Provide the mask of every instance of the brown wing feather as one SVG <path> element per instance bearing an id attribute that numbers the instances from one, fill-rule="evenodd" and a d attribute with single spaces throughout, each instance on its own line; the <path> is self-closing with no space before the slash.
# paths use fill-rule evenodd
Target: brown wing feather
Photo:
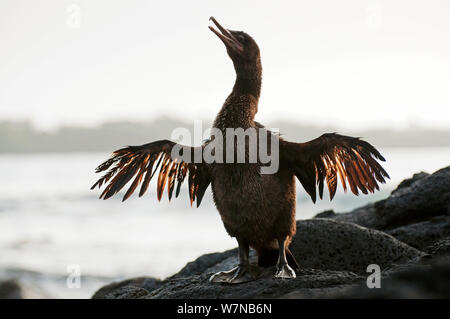
<path id="1" fill-rule="evenodd" d="M 106 186 L 99 198 L 107 199 L 116 194 L 134 177 L 133 181 L 123 197 L 123 201 L 129 198 L 140 184 L 142 183 L 139 193 L 141 197 L 147 190 L 150 182 L 155 173 L 159 169 L 157 184 L 157 197 L 160 201 L 166 184 L 170 201 L 176 182 L 177 184 L 175 197 L 179 197 L 180 187 L 184 180 L 187 174 L 189 174 L 189 194 L 191 203 L 197 199 L 197 206 L 200 205 L 203 195 L 210 183 L 210 179 L 208 171 L 206 167 L 203 163 L 188 163 L 184 162 L 179 158 L 172 158 L 171 153 L 172 149 L 176 143 L 166 140 L 162 140 L 138 146 L 129 146 L 115 151 L 110 159 L 99 165 L 96 169 L 97 173 L 107 171 L 91 188 Z M 195 148 L 183 146 L 183 151 L 190 151 L 192 155 Z"/>
<path id="2" fill-rule="evenodd" d="M 330 200 L 332 200 L 336 192 L 337 186 L 337 174 L 335 165 L 331 160 L 328 155 L 325 157 L 327 165 L 327 176 L 326 174 L 327 185 L 329 192 L 330 196 Z"/>
<path id="3" fill-rule="evenodd" d="M 166 155 L 162 163 L 160 172 L 158 176 L 157 191 L 157 197 L 159 201 L 161 200 L 163 191 L 164 191 L 168 173 L 168 166 L 171 164 L 170 157 Z"/>
<path id="4" fill-rule="evenodd" d="M 280 140 L 280 151 L 281 159 L 291 165 L 295 174 L 303 186 L 314 202 L 316 201 L 316 186 L 319 186 L 319 197 L 322 198 L 323 188 L 324 182 L 326 182 L 330 196 L 330 201 L 334 197 L 338 184 L 337 180 L 340 179 L 345 192 L 347 189 L 347 182 L 353 194 L 358 195 L 360 191 L 365 194 L 369 192 L 374 192 L 375 189 L 380 190 L 377 182 L 384 183 L 389 176 L 377 161 L 385 161 L 384 157 L 370 144 L 358 138 L 340 135 L 335 133 L 325 134 L 318 138 L 306 143 L 296 143 Z"/>
<path id="5" fill-rule="evenodd" d="M 340 155 L 336 154 L 336 165 L 339 176 L 340 181 L 343 188 L 344 192 L 347 190 L 346 181 L 347 176 L 341 162 L 342 162 L 342 159 L 338 156 Z"/>
<path id="6" fill-rule="evenodd" d="M 154 156 L 150 156 L 150 158 L 148 161 L 147 167 L 145 172 L 145 176 L 139 193 L 139 197 L 140 197 L 145 193 L 148 188 L 149 184 L 151 180 L 152 174 L 152 170 L 156 157 Z"/>
<path id="7" fill-rule="evenodd" d="M 122 200 L 123 201 L 124 201 L 129 198 L 141 181 L 142 179 L 143 174 L 145 171 L 145 169 L 149 155 L 147 155 L 142 161 L 141 165 L 140 166 L 139 171 L 136 176 L 133 182 L 127 191 Z"/>
<path id="8" fill-rule="evenodd" d="M 179 164 L 179 163 L 174 162 L 169 173 L 168 179 L 169 177 L 168 186 L 168 195 L 169 201 L 171 200 L 175 184 L 175 179 L 180 165 Z"/>

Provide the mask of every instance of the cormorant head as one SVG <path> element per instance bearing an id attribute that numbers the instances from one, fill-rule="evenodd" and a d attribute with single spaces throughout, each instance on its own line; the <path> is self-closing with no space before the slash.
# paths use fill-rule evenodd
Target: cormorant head
<path id="1" fill-rule="evenodd" d="M 229 56 L 232 60 L 238 73 L 256 65 L 260 67 L 260 53 L 259 48 L 253 38 L 243 31 L 234 31 L 223 28 L 214 17 L 210 17 L 210 19 L 218 29 L 217 31 L 213 26 L 209 26 L 210 30 L 216 34 L 222 41 L 225 45 Z"/>

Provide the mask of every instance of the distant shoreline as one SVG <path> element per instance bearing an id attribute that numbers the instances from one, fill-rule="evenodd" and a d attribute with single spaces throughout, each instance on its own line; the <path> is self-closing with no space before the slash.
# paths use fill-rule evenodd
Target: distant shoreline
<path id="1" fill-rule="evenodd" d="M 61 153 L 70 153 L 81 152 L 85 153 L 98 152 L 109 152 L 126 145 L 138 145 L 161 139 L 170 139 L 173 130 L 181 127 L 193 130 L 193 123 L 181 121 L 177 119 L 164 117 L 151 122 L 109 122 L 96 127 L 61 127 L 53 132 L 43 132 L 36 129 L 28 122 L 0 122 L 0 154 Z M 388 129 L 352 130 L 338 129 L 331 127 L 320 127 L 285 121 L 270 122 L 267 127 L 280 128 L 280 133 L 287 139 L 300 142 L 307 141 L 329 132 L 338 132 L 345 135 L 359 136 L 378 147 L 387 148 L 417 148 L 450 147 L 450 130 L 435 130 L 420 127 L 401 130 Z M 205 129 L 211 126 L 210 122 L 203 123 Z"/>

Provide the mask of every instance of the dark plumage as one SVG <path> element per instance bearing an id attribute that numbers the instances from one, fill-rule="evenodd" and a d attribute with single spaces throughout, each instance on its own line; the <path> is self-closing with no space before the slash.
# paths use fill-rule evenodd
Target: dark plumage
<path id="1" fill-rule="evenodd" d="M 293 278 L 298 265 L 287 247 L 296 231 L 295 214 L 296 201 L 295 176 L 315 203 L 317 194 L 322 198 L 325 182 L 332 200 L 335 194 L 339 178 L 344 189 L 348 186 L 354 194 L 372 192 L 379 189 L 378 182 L 384 183 L 389 176 L 376 160 L 385 160 L 374 147 L 361 139 L 330 133 L 306 143 L 288 142 L 277 136 L 279 143 L 279 170 L 273 174 L 260 174 L 261 162 L 249 163 L 188 162 L 172 155 L 172 148 L 181 146 L 168 140 L 157 141 L 140 146 L 130 146 L 114 152 L 112 157 L 97 168 L 97 172 L 108 171 L 91 188 L 109 183 L 99 197 L 106 199 L 117 193 L 134 178 L 122 200 L 126 200 L 141 183 L 139 197 L 144 194 L 152 177 L 159 168 L 157 194 L 159 200 L 167 184 L 169 200 L 179 194 L 180 186 L 187 177 L 191 205 L 194 200 L 199 206 L 206 190 L 211 183 L 214 200 L 227 232 L 238 240 L 239 247 L 240 265 L 232 270 L 216 274 L 210 279 L 215 282 L 237 283 L 252 280 L 258 277 L 259 269 L 248 262 L 249 246 L 258 251 L 258 265 L 263 266 L 277 265 L 275 276 L 281 278 Z M 254 39 L 244 32 L 225 30 L 215 19 L 211 18 L 218 29 L 209 27 L 224 43 L 236 70 L 236 79 L 234 87 L 214 121 L 213 127 L 221 131 L 225 137 L 227 128 L 247 128 L 265 129 L 262 125 L 254 121 L 261 89 L 262 68 L 259 49 Z M 213 136 L 200 147 L 183 146 L 181 154 L 194 154 L 217 142 Z M 248 144 L 243 154 L 248 160 Z"/>

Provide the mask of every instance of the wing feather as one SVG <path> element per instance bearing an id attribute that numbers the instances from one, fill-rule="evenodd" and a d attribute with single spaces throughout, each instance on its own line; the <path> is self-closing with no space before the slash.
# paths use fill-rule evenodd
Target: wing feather
<path id="1" fill-rule="evenodd" d="M 322 198 L 324 185 L 326 182 L 331 201 L 334 197 L 337 189 L 338 179 L 340 180 L 343 190 L 347 191 L 347 183 L 352 193 L 358 195 L 360 191 L 365 194 L 379 190 L 379 186 L 377 182 L 385 183 L 385 179 L 390 177 L 377 160 L 381 161 L 385 161 L 384 157 L 369 143 L 358 138 L 340 135 L 335 133 L 330 133 L 306 143 L 296 143 L 280 140 L 280 152 L 281 160 L 291 166 L 296 176 L 311 198 L 315 203 L 316 197 L 316 186 L 319 190 L 319 197 Z"/>
<path id="2" fill-rule="evenodd" d="M 167 187 L 169 200 L 171 200 L 176 183 L 175 197 L 179 196 L 181 183 L 182 184 L 186 177 L 189 173 L 189 181 L 188 185 L 191 204 L 196 199 L 199 206 L 203 196 L 210 183 L 210 178 L 208 170 L 204 163 L 196 163 L 184 162 L 180 157 L 172 158 L 171 152 L 176 143 L 166 140 L 162 140 L 138 146 L 128 146 L 113 152 L 112 157 L 101 164 L 96 169 L 97 173 L 107 171 L 91 188 L 106 186 L 99 198 L 107 199 L 119 192 L 124 187 L 133 179 L 122 200 L 124 201 L 129 198 L 140 184 L 139 198 L 146 192 L 153 177 L 159 169 L 157 181 L 157 197 L 160 201 L 166 185 Z M 183 146 L 183 152 L 190 151 L 192 155 L 196 148 Z"/>
<path id="3" fill-rule="evenodd" d="M 141 181 L 142 179 L 143 174 L 145 171 L 145 169 L 147 162 L 149 156 L 147 155 L 148 156 L 144 159 L 139 167 L 139 172 L 137 173 L 135 178 L 133 182 L 127 191 L 122 200 L 123 201 L 124 201 L 129 198 Z"/>
<path id="4" fill-rule="evenodd" d="M 179 167 L 179 163 L 174 162 L 170 170 L 168 178 L 169 178 L 168 183 L 168 195 L 169 201 L 171 200 L 175 184 L 175 180 L 177 173 L 177 171 Z"/>
<path id="5" fill-rule="evenodd" d="M 144 174 L 145 174 L 145 176 L 139 193 L 139 197 L 141 197 L 146 191 L 147 190 L 153 174 L 152 173 L 152 169 L 156 158 L 155 156 L 151 156 L 148 162 L 148 164 Z"/>

